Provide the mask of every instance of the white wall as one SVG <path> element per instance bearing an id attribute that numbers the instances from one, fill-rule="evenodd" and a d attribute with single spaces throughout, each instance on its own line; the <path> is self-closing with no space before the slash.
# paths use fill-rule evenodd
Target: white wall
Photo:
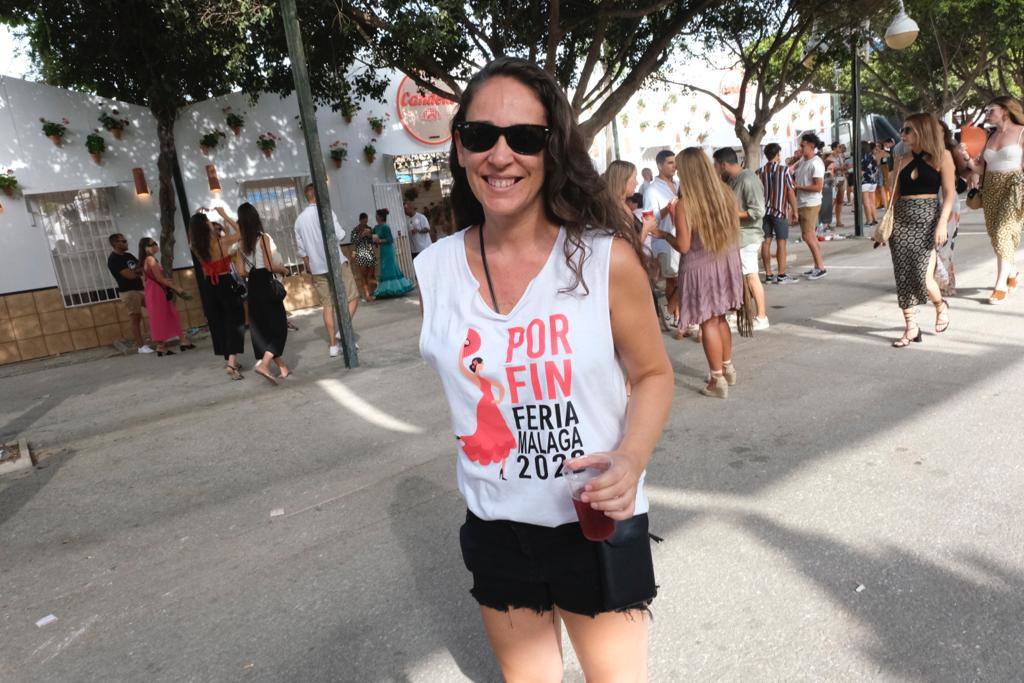
<path id="1" fill-rule="evenodd" d="M 190 212 L 199 207 L 225 206 L 233 216 L 241 201 L 240 186 L 242 182 L 309 175 L 306 147 L 299 124 L 297 100 L 294 95 L 283 98 L 273 94 L 263 94 L 254 105 L 241 92 L 197 103 L 183 110 L 175 127 L 175 136 Z M 318 151 L 325 160 L 332 208 L 345 229 L 355 226 L 359 212 L 369 213 L 372 225 L 374 209 L 372 184 L 393 180 L 393 155 L 447 152 L 450 145 L 424 145 L 408 135 L 397 119 L 395 96 L 402 74 L 393 72 L 385 103 L 366 102 L 348 125 L 338 112 L 326 107 L 317 110 L 317 123 L 322 148 Z M 200 136 L 214 129 L 223 130 L 227 135 L 206 157 L 202 154 L 199 144 Z M 262 132 L 271 132 L 281 137 L 272 158 L 265 158 L 255 141 Z M 348 144 L 348 157 L 339 170 L 329 158 L 329 147 L 336 139 Z M 224 109 L 229 107 L 246 118 L 245 126 L 237 138 L 226 125 Z M 223 191 L 215 194 L 209 190 L 205 167 L 214 164 Z M 370 128 L 367 117 L 391 115 L 381 136 L 377 136 Z M 378 153 L 373 164 L 367 162 L 361 150 L 372 138 Z M 392 215 L 393 228 L 402 229 L 402 222 Z"/>
<path id="2" fill-rule="evenodd" d="M 0 215 L 0 294 L 57 286 L 46 236 L 41 225 L 34 225 L 25 195 L 102 186 L 114 186 L 116 224 L 133 245 L 146 234 L 159 240 L 159 220 L 156 123 L 147 108 L 32 82 L 0 76 L 0 170 L 14 169 L 22 190 L 13 199 L 0 194 L 4 210 Z M 232 215 L 240 202 L 240 182 L 309 175 L 305 144 L 299 126 L 296 98 L 265 94 L 254 105 L 245 94 L 237 93 L 198 103 L 181 111 L 175 127 L 176 144 L 188 203 L 187 214 L 202 206 L 226 205 Z M 372 184 L 394 179 L 393 155 L 447 152 L 448 145 L 425 145 L 407 134 L 399 122 L 394 98 L 402 75 L 395 71 L 384 103 L 367 102 L 349 124 L 327 107 L 318 110 L 317 119 L 333 209 L 344 227 L 355 226 L 359 211 L 374 214 Z M 85 136 L 100 126 L 97 119 L 102 108 L 115 108 L 132 123 L 118 142 L 107 130 L 102 132 L 107 142 L 102 165 L 95 165 L 84 146 Z M 64 145 L 58 149 L 42 132 L 39 118 L 71 120 Z M 180 214 L 175 217 L 176 235 L 175 266 L 192 264 Z M 255 143 L 259 133 L 270 130 L 281 138 L 273 157 L 267 160 Z M 228 135 L 207 157 L 200 152 L 199 137 L 217 127 Z M 336 139 L 348 143 L 349 157 L 340 169 L 335 169 L 327 150 Z M 237 138 L 227 127 L 223 109 L 228 106 L 245 116 L 246 124 Z M 152 194 L 143 199 L 135 195 L 131 168 L 142 167 Z M 223 192 L 214 195 L 208 188 L 205 165 L 215 164 Z M 377 137 L 368 125 L 367 116 L 390 116 L 383 134 Z M 372 165 L 367 162 L 361 150 L 373 137 L 378 156 Z M 393 227 L 403 230 L 403 222 L 393 216 Z"/>
<path id="3" fill-rule="evenodd" d="M 22 190 L 13 199 L 0 194 L 4 210 L 0 217 L 0 294 L 57 286 L 46 236 L 40 224 L 34 224 L 25 195 L 114 185 L 114 213 L 118 230 L 125 233 L 132 245 L 147 234 L 159 240 L 159 214 L 156 158 L 158 153 L 155 121 L 147 109 L 139 106 L 8 77 L 0 77 L 0 171 L 14 170 Z M 100 125 L 98 119 L 101 108 L 114 108 L 131 123 L 119 142 L 107 131 L 101 131 L 108 144 L 101 165 L 94 164 L 84 144 L 86 136 Z M 62 147 L 57 147 L 41 132 L 40 116 L 52 120 L 69 119 L 68 132 Z M 135 194 L 131 171 L 133 167 L 142 167 L 152 194 L 142 199 Z M 178 221 L 176 259 L 183 263 L 188 252 L 183 229 Z"/>

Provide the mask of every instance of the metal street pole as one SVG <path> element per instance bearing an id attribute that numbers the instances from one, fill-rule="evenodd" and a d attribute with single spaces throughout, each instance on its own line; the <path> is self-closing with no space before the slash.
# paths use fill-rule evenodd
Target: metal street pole
<path id="1" fill-rule="evenodd" d="M 852 85 L 852 148 L 851 160 L 853 164 L 854 178 L 854 219 L 854 235 L 861 238 L 864 234 L 864 221 L 861 182 L 861 128 L 860 75 L 860 59 L 859 55 L 860 39 L 856 33 L 853 42 Z"/>
<path id="2" fill-rule="evenodd" d="M 340 331 L 345 366 L 349 368 L 359 367 L 351 318 L 348 310 L 346 289 L 341 277 L 341 266 L 339 241 L 335 233 L 323 158 L 319 151 L 319 138 L 300 26 L 298 21 L 295 0 L 279 0 L 299 108 L 301 125 L 303 130 L 324 245 L 328 263 L 328 273 L 333 301 L 328 304 L 333 306 Z"/>

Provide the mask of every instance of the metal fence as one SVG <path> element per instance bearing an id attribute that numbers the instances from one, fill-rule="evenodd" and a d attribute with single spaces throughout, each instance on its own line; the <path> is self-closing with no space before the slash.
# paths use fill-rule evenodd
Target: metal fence
<path id="1" fill-rule="evenodd" d="M 389 222 L 395 242 L 396 254 L 401 271 L 411 282 L 416 283 L 415 272 L 412 263 L 411 249 L 404 210 L 404 201 L 402 196 L 400 183 L 378 183 L 373 185 L 374 204 L 377 209 L 386 208 L 389 212 Z"/>
<path id="2" fill-rule="evenodd" d="M 117 299 L 118 294 L 107 266 L 107 258 L 110 252 L 109 235 L 118 231 L 114 220 L 112 208 L 114 202 L 112 188 L 93 188 L 84 190 L 28 195 L 30 210 L 36 223 L 45 230 L 60 291 L 66 307 L 82 306 Z"/>
<path id="3" fill-rule="evenodd" d="M 294 230 L 294 225 L 297 217 L 304 207 L 301 178 L 282 178 L 268 180 L 244 182 L 241 187 L 242 197 L 256 207 L 262 220 L 264 230 L 275 242 L 284 264 L 292 275 L 302 272 L 302 260 L 298 253 Z"/>

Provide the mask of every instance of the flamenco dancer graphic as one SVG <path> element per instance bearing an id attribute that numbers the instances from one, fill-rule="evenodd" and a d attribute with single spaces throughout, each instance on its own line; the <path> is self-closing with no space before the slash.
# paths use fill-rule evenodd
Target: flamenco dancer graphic
<path id="1" fill-rule="evenodd" d="M 505 389 L 499 381 L 483 376 L 484 362 L 480 356 L 472 357 L 468 369 L 465 364 L 466 358 L 472 356 L 481 348 L 481 338 L 477 331 L 470 328 L 459 355 L 458 366 L 463 375 L 479 388 L 482 394 L 476 409 L 477 424 L 476 431 L 470 435 L 456 437 L 461 443 L 466 456 L 471 460 L 485 466 L 500 462 L 499 477 L 505 481 L 504 468 L 508 455 L 517 445 L 516 439 L 505 421 L 498 407 L 505 395 Z"/>

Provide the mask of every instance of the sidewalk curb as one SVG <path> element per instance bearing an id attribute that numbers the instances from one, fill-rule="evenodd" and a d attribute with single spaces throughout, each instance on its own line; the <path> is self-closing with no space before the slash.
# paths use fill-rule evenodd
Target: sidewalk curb
<path id="1" fill-rule="evenodd" d="M 18 443 L 19 453 L 17 458 L 6 460 L 0 463 L 0 478 L 7 477 L 20 477 L 32 471 L 33 467 L 33 461 L 29 447 L 27 437 L 20 435 L 17 441 Z"/>

